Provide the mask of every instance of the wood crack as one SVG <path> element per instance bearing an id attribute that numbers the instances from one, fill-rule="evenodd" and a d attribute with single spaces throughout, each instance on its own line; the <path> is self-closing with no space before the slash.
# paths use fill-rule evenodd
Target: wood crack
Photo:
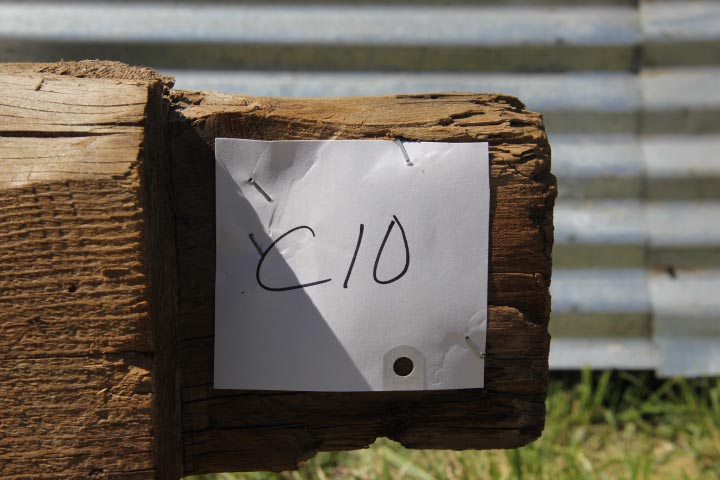
<path id="1" fill-rule="evenodd" d="M 17 138 L 70 138 L 93 137 L 111 135 L 111 133 L 86 131 L 61 131 L 57 130 L 49 131 L 28 131 L 26 130 L 22 131 L 4 130 L 0 132 L 0 138 L 6 137 Z"/>

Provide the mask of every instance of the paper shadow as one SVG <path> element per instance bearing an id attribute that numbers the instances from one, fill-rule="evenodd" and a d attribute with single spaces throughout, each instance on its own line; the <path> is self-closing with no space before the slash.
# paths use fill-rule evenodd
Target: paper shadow
<path id="1" fill-rule="evenodd" d="M 275 291 L 261 286 L 296 286 L 303 283 L 274 246 L 265 257 L 262 268 L 266 282 L 259 281 L 256 272 L 261 253 L 269 249 L 275 240 L 269 236 L 250 202 L 245 197 L 224 164 L 218 163 L 216 170 L 216 185 L 217 199 L 223 206 L 232 205 L 231 219 L 219 214 L 217 221 L 216 238 L 218 265 L 218 279 L 216 283 L 215 362 L 216 388 L 227 389 L 323 391 L 369 391 L 371 387 L 308 294 L 309 289 L 337 289 L 339 280 L 296 289 Z M 242 284 L 234 285 L 219 278 L 238 268 L 246 269 L 234 279 L 242 278 Z M 235 253 L 245 256 L 244 261 L 236 262 Z M 382 359 L 378 359 L 378 368 L 382 369 Z"/>

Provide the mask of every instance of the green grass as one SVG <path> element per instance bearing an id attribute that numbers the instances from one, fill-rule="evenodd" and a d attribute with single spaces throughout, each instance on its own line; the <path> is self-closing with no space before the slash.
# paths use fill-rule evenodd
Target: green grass
<path id="1" fill-rule="evenodd" d="M 554 374 L 549 386 L 546 427 L 541 439 L 525 447 L 513 450 L 471 451 L 410 450 L 386 439 L 380 439 L 369 449 L 338 453 L 321 453 L 301 465 L 299 471 L 274 474 L 262 472 L 197 476 L 192 480 L 249 479 L 418 479 L 422 480 L 439 479 L 553 479 L 720 479 L 720 379 L 674 380 L 661 381 L 646 373 L 610 372 L 593 373 L 586 371 L 579 374 Z"/>

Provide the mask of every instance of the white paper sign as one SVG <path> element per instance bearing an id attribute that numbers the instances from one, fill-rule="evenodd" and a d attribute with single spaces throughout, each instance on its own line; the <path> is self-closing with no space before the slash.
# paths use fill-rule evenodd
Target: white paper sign
<path id="1" fill-rule="evenodd" d="M 215 321 L 215 388 L 316 391 L 415 390 L 483 387 L 487 308 L 489 209 L 488 143 L 419 143 L 365 140 L 341 141 L 266 141 L 216 139 L 216 196 L 217 252 Z"/>

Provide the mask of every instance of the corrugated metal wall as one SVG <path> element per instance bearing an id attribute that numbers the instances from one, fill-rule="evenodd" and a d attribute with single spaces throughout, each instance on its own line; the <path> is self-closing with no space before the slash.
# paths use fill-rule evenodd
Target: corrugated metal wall
<path id="1" fill-rule="evenodd" d="M 553 149 L 553 169 L 559 181 L 554 262 L 551 367 L 577 368 L 582 366 L 655 369 L 662 375 L 720 374 L 720 2 L 708 1 L 567 1 L 515 0 L 508 2 L 486 0 L 391 2 L 380 5 L 365 1 L 326 0 L 309 7 L 298 2 L 60 3 L 0 3 L 0 61 L 55 61 L 60 59 L 107 58 L 147 65 L 176 76 L 178 88 L 288 96 L 333 96 L 402 93 L 447 90 L 493 91 L 518 95 L 531 109 L 544 113 Z"/>

